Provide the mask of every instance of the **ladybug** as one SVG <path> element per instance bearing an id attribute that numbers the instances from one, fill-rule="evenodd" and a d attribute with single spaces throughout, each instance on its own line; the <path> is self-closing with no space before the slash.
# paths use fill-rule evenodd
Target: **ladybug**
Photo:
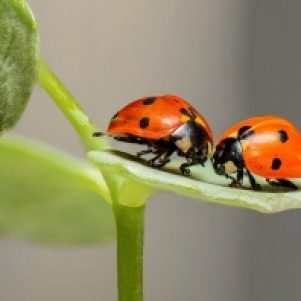
<path id="1" fill-rule="evenodd" d="M 116 140 L 131 143 L 135 143 L 148 146 L 148 148 L 137 153 L 138 157 L 148 154 L 155 155 L 147 162 L 154 167 L 162 167 L 170 161 L 170 156 L 175 152 L 181 157 L 185 158 L 186 162 L 180 165 L 180 170 L 182 174 L 189 174 L 189 167 L 195 164 L 199 164 L 203 165 L 211 153 L 213 141 L 212 132 L 207 122 L 202 115 L 193 108 L 190 104 L 180 97 L 173 95 L 166 95 L 162 96 L 145 97 L 132 102 L 117 112 L 112 118 L 108 126 L 107 135 L 111 136 Z M 102 132 L 95 132 L 93 136 L 103 136 Z"/>
<path id="2" fill-rule="evenodd" d="M 255 180 L 253 174 L 265 178 L 268 184 L 289 189 L 296 190 L 298 187 L 287 178 L 301 178 L 301 153 L 300 149 L 301 143 L 301 135 L 297 128 L 290 122 L 282 117 L 271 115 L 264 115 L 250 118 L 246 120 L 239 122 L 228 129 L 221 136 L 211 159 L 214 169 L 216 173 L 232 180 L 230 186 L 242 187 L 242 183 L 244 175 L 248 177 L 252 190 L 260 190 L 260 186 Z"/>

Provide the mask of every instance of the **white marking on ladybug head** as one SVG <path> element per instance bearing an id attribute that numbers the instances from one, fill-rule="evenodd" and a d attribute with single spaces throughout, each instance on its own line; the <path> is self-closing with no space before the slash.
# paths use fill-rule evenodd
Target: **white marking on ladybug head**
<path id="1" fill-rule="evenodd" d="M 233 162 L 234 161 L 228 161 L 224 164 L 226 173 L 229 174 L 233 173 L 237 171 L 237 167 L 236 166 Z"/>
<path id="2" fill-rule="evenodd" d="M 183 152 L 186 153 L 191 149 L 192 145 L 191 141 L 189 137 L 184 137 L 180 139 L 175 141 L 176 146 Z"/>

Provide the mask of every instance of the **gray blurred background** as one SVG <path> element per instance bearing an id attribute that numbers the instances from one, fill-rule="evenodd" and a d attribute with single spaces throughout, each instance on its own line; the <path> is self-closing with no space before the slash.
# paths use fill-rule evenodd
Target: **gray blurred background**
<path id="1" fill-rule="evenodd" d="M 216 137 L 233 122 L 256 114 L 275 113 L 289 118 L 300 127 L 301 65 L 301 2 L 297 0 L 186 0 L 121 0 L 111 1 L 29 0 L 30 4 L 39 23 L 41 34 L 42 52 L 57 73 L 80 101 L 90 116 L 103 128 L 114 113 L 127 102 L 140 96 L 173 93 L 183 96 L 201 111 L 211 123 Z M 271 215 L 263 215 L 245 210 L 198 202 L 168 193 L 163 193 L 150 200 L 147 211 L 145 257 L 145 301 L 158 301 L 206 300 L 215 301 L 266 301 L 301 300 L 301 214 L 297 211 Z M 0 301 L 77 301 L 116 300 L 115 244 L 104 247 L 52 248 L 3 238 L 0 242 Z M 74 131 L 44 92 L 36 88 L 29 106 L 15 132 L 49 143 L 83 158 L 84 152 Z"/>

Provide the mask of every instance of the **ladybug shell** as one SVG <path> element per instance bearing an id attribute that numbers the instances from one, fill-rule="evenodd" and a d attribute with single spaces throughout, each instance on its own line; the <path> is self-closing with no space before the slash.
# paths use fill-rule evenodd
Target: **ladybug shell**
<path id="1" fill-rule="evenodd" d="M 300 132 L 289 122 L 283 119 L 283 123 L 276 121 L 273 123 L 271 119 L 266 122 L 262 122 L 252 128 L 253 134 L 249 136 L 246 140 L 242 140 L 244 162 L 247 169 L 257 175 L 267 178 L 301 178 L 301 137 Z"/>
<path id="2" fill-rule="evenodd" d="M 294 125 L 285 119 L 279 116 L 273 115 L 264 115 L 260 116 L 256 116 L 239 122 L 229 128 L 220 136 L 219 141 L 229 137 L 237 138 L 239 136 L 239 132 L 244 128 L 246 127 L 250 127 L 250 130 L 253 130 L 255 126 L 257 126 L 263 123 L 266 125 L 271 123 L 273 124 L 278 123 L 279 125 L 281 124 L 284 126 L 295 127 Z"/>
<path id="3" fill-rule="evenodd" d="M 208 124 L 201 114 L 196 111 L 192 106 L 183 99 L 174 95 L 163 95 L 165 96 L 151 97 L 147 97 L 136 100 L 132 102 L 123 108 L 116 114 L 112 118 L 107 130 L 109 135 L 115 136 L 120 135 L 130 135 L 148 139 L 157 140 L 167 138 L 180 126 L 184 123 L 190 120 L 189 116 L 185 115 L 184 111 L 191 110 L 196 116 L 194 122 L 203 127 L 207 133 L 209 138 L 212 140 L 212 132 Z"/>

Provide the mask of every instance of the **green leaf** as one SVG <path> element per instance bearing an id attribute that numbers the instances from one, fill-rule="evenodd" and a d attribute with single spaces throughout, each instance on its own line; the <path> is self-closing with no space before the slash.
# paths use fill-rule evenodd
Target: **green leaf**
<path id="1" fill-rule="evenodd" d="M 164 170 L 160 170 L 149 167 L 142 161 L 133 156 L 119 152 L 107 151 L 91 151 L 88 155 L 90 159 L 98 165 L 101 169 L 110 170 L 111 174 L 115 173 L 122 177 L 126 178 L 155 191 L 164 190 L 175 192 L 204 201 L 220 204 L 246 208 L 266 213 L 273 213 L 295 208 L 301 208 L 301 191 L 280 192 L 276 190 L 258 192 L 246 189 L 231 188 L 226 185 L 230 182 L 223 177 L 216 175 L 209 163 L 205 167 L 197 166 L 191 167 L 191 174 L 188 176 L 183 176 L 179 174 L 178 169 L 179 162 L 175 162 Z M 257 178 L 261 185 L 265 182 Z"/>
<path id="2" fill-rule="evenodd" d="M 95 244 L 107 242 L 114 236 L 114 224 L 112 208 L 109 203 L 110 199 L 107 187 L 98 169 L 91 165 L 80 161 L 24 139 L 3 137 L 0 141 L 0 190 L 1 194 L 0 205 L 0 233 L 35 240 L 40 242 L 56 244 Z"/>
<path id="3" fill-rule="evenodd" d="M 25 1 L 21 0 L 0 0 L 0 91 L 0 132 L 13 126 L 19 119 L 26 106 L 37 78 L 38 64 L 38 36 L 37 25 L 31 12 Z"/>

